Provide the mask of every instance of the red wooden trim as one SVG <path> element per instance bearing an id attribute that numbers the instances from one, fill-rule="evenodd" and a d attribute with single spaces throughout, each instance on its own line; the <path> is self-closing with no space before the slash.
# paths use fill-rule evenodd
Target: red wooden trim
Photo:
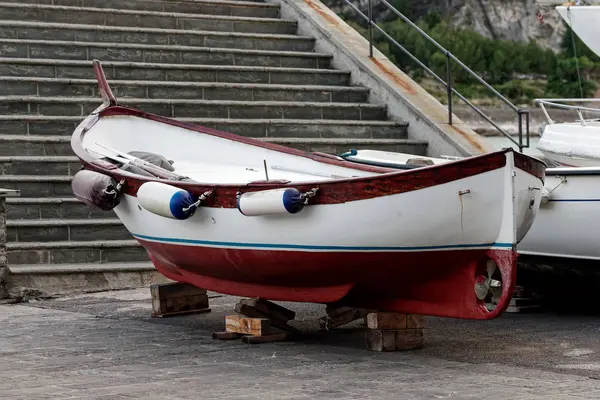
<path id="1" fill-rule="evenodd" d="M 532 157 L 525 155 L 521 153 L 514 152 L 514 159 L 515 167 L 527 172 L 536 177 L 541 179 L 543 183 L 545 179 L 546 169 L 547 165 L 542 161 Z"/>
<path id="2" fill-rule="evenodd" d="M 96 77 L 101 95 L 105 102 L 109 103 L 112 107 L 113 106 L 117 105 L 117 101 L 107 81 L 105 74 L 101 65 L 100 61 L 94 58 L 93 62 L 93 66 Z"/>

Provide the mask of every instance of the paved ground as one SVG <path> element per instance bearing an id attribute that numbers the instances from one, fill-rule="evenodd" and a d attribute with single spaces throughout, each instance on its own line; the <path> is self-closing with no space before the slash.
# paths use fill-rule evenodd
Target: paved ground
<path id="1" fill-rule="evenodd" d="M 212 313 L 166 319 L 150 318 L 149 290 L 102 293 L 13 305 L 0 305 L 0 399 L 292 399 L 446 399 L 600 399 L 600 316 L 584 316 L 541 314 L 507 314 L 494 321 L 478 322 L 427 318 L 426 347 L 421 350 L 397 353 L 375 353 L 364 349 L 360 332 L 357 326 L 319 334 L 315 320 L 325 312 L 322 306 L 286 304 L 298 312 L 296 326 L 313 334 L 305 340 L 246 346 L 238 341 L 212 341 L 210 333 L 223 329 L 223 316 L 231 312 L 237 298 L 227 296 L 211 297 Z"/>

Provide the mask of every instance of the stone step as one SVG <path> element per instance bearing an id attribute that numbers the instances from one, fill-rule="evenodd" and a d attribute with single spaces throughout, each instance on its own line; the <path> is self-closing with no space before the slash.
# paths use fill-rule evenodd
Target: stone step
<path id="1" fill-rule="evenodd" d="M 5 20 L 35 21 L 44 22 L 67 23 L 74 21 L 85 24 L 112 26 L 125 26 L 148 27 L 166 29 L 186 29 L 214 31 L 295 34 L 297 30 L 297 21 L 278 18 L 265 18 L 203 14 L 197 13 L 182 13 L 102 8 L 62 6 L 37 4 L 24 4 L 0 2 L 0 17 Z"/>
<path id="2" fill-rule="evenodd" d="M 29 264 L 39 264 L 104 263 L 150 261 L 144 248 L 135 240 L 106 240 L 104 241 L 74 241 L 40 242 L 6 243 L 8 265 Z"/>
<path id="3" fill-rule="evenodd" d="M 96 219 L 115 218 L 116 214 L 112 211 L 105 211 L 90 207 L 74 197 L 39 197 L 41 198 L 16 197 L 16 198 L 6 198 L 6 218 L 9 220 L 18 220 L 29 219 L 33 220 L 46 219 L 59 219 L 63 218 L 68 219 Z"/>
<path id="4" fill-rule="evenodd" d="M 255 66 L 272 67 L 307 68 L 330 68 L 331 54 L 311 52 L 252 50 L 218 47 L 202 47 L 171 45 L 151 45 L 105 42 L 76 42 L 53 40 L 39 40 L 9 39 L 1 38 L 0 43 L 0 57 L 84 60 L 117 61 L 182 64 Z"/>
<path id="5" fill-rule="evenodd" d="M 1 187 L 20 190 L 20 194 L 25 197 L 66 197 L 73 196 L 71 185 L 72 176 L 54 175 L 0 175 L 0 183 Z"/>
<path id="6" fill-rule="evenodd" d="M 112 42 L 117 43 L 191 46 L 248 49 L 276 51 L 313 51 L 315 42 L 314 38 L 293 35 L 279 34 L 239 33 L 210 31 L 162 29 L 154 28 L 122 27 L 61 23 L 52 23 L 25 21 L 0 20 L 0 37 L 10 39 L 33 40 L 45 40 L 49 38 L 55 40 L 93 42 Z"/>
<path id="7" fill-rule="evenodd" d="M 111 88 L 117 99 L 128 98 L 217 100 L 256 101 L 320 102 L 343 102 L 364 103 L 368 102 L 369 89 L 358 86 L 293 85 L 262 84 L 248 83 L 192 82 L 174 82 L 131 80 L 109 81 Z M 0 76 L 0 96 L 72 96 L 101 97 L 96 79 L 91 79 L 44 78 L 24 77 L 8 77 Z"/>
<path id="8" fill-rule="evenodd" d="M 253 137 L 273 137 L 358 138 L 406 138 L 408 123 L 391 121 L 329 120 L 281 119 L 239 119 L 201 118 L 176 118 L 178 120 L 244 136 Z M 2 134 L 8 135 L 8 139 L 15 136 L 40 135 L 48 135 L 52 136 L 71 135 L 83 117 L 24 115 L 0 115 L 0 144 L 2 139 Z M 42 150 L 31 155 L 45 155 L 44 151 Z M 10 154 L 21 154 L 11 150 Z M 50 149 L 50 154 L 56 154 Z M 62 139 L 67 143 L 67 139 Z M 18 151 L 28 151 L 24 149 Z"/>
<path id="9" fill-rule="evenodd" d="M 258 66 L 173 64 L 163 63 L 147 63 L 108 61 L 102 63 L 105 74 L 110 81 L 117 80 L 144 80 L 163 81 L 247 83 L 309 85 L 335 85 L 348 86 L 350 82 L 350 72 L 328 69 L 266 67 Z M 15 58 L 0 58 L 0 76 L 19 76 L 80 79 L 95 79 L 91 61 Z"/>
<path id="10" fill-rule="evenodd" d="M 129 0 L 125 1 L 121 0 L 4 0 L 4 3 L 59 5 L 65 6 L 103 8 L 125 9 L 145 11 L 153 11 L 183 13 L 191 13 L 213 15 L 222 15 L 250 17 L 278 18 L 280 15 L 280 8 L 278 4 L 263 3 L 248 1 L 200 0 L 154 0 L 150 1 L 146 0 Z"/>
<path id="11" fill-rule="evenodd" d="M 81 164 L 76 156 L 0 156 L 0 176 L 5 175 L 59 175 L 72 176 L 81 169 Z"/>
<path id="12" fill-rule="evenodd" d="M 112 219 L 60 219 L 26 220 L 9 220 L 6 222 L 7 234 L 7 243 L 17 242 L 21 243 L 26 242 L 80 241 L 91 241 L 104 240 L 109 237 L 112 240 L 123 240 L 134 239 L 118 218 Z"/>
<path id="13" fill-rule="evenodd" d="M 323 119 L 384 120 L 388 117 L 386 107 L 368 103 L 307 102 L 210 100 L 122 98 L 120 104 L 140 109 L 147 112 L 167 117 L 183 118 L 188 117 L 202 118 L 287 119 Z M 26 96 L 1 96 L 0 101 L 0 115 L 16 115 L 31 114 L 61 116 L 87 116 L 101 104 L 101 99 L 97 97 L 48 97 Z M 0 155 L 4 155 L 0 149 Z"/>
<path id="14" fill-rule="evenodd" d="M 167 278 L 160 274 L 149 261 L 141 262 L 55 264 L 17 264 L 9 265 L 9 278 L 7 288 L 11 298 L 28 297 L 33 293 L 43 296 L 70 295 L 77 293 L 85 293 L 101 291 L 140 288 L 148 288 L 151 284 L 170 282 Z"/>
<path id="15" fill-rule="evenodd" d="M 61 136 L 55 135 L 0 135 L 0 157 L 49 156 L 73 156 L 74 154 L 71 149 L 70 142 L 70 137 L 65 135 Z"/>

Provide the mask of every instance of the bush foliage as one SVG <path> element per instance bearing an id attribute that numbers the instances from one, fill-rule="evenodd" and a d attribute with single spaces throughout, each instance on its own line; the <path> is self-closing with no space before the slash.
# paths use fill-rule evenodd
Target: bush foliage
<path id="1" fill-rule="evenodd" d="M 436 14 L 431 13 L 415 23 L 430 36 L 477 74 L 512 101 L 527 102 L 537 97 L 592 97 L 598 86 L 594 80 L 600 67 L 600 59 L 575 36 L 577 60 L 574 52 L 571 32 L 568 28 L 562 40 L 562 49 L 558 54 L 533 42 L 525 43 L 506 40 L 494 40 L 468 29 L 453 27 Z M 447 80 L 447 58 L 444 53 L 402 20 L 398 19 L 380 23 L 379 26 L 398 42 L 408 52 L 413 55 L 442 79 Z M 399 67 L 418 81 L 431 76 L 402 50 L 392 44 L 378 32 L 374 30 L 374 38 L 377 48 Z M 483 97 L 493 95 L 457 63 L 450 61 L 452 82 L 460 92 L 468 98 L 473 95 Z M 350 23 L 367 38 L 368 30 L 363 26 Z M 581 89 L 579 82 L 577 66 L 581 77 Z M 540 77 L 547 83 L 540 86 Z M 536 78 L 536 85 L 530 84 Z"/>

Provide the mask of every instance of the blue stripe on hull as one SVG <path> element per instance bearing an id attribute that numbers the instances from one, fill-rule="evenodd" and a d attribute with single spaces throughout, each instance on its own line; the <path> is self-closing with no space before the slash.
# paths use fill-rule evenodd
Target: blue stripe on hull
<path id="1" fill-rule="evenodd" d="M 330 246 L 308 245 L 282 244 L 254 243 L 228 242 L 170 238 L 149 236 L 137 234 L 131 234 L 136 238 L 144 240 L 176 244 L 195 244 L 208 247 L 225 247 L 240 248 L 284 250 L 320 250 L 343 251 L 405 251 L 458 249 L 499 247 L 502 248 L 512 248 L 512 243 L 495 243 L 473 244 L 463 244 L 430 246 L 400 247 L 353 246 Z"/>

